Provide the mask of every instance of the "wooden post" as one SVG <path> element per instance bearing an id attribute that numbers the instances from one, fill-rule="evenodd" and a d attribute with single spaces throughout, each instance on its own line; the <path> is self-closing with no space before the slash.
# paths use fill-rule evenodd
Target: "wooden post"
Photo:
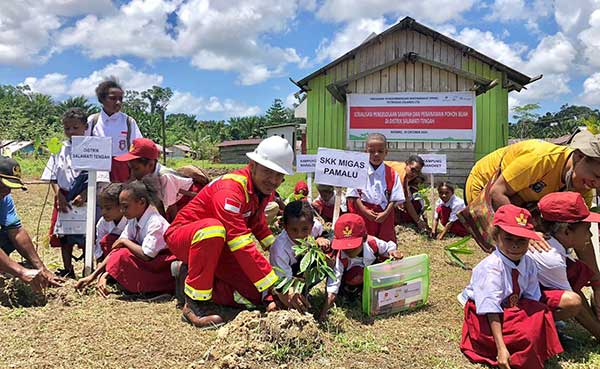
<path id="1" fill-rule="evenodd" d="M 432 227 L 435 214 L 435 193 L 434 174 L 430 172 L 430 182 L 431 186 L 430 195 L 431 217 Z"/>
<path id="2" fill-rule="evenodd" d="M 96 170 L 89 170 L 88 173 L 87 200 L 86 225 L 86 237 L 84 253 L 84 276 L 88 276 L 93 271 L 93 254 L 94 242 L 96 231 L 96 224 L 95 220 L 96 210 L 96 194 L 97 174 Z"/>
<path id="3" fill-rule="evenodd" d="M 334 212 L 332 222 L 332 226 L 334 226 L 340 214 L 341 201 L 342 193 L 342 188 L 340 187 L 334 187 L 335 195 L 335 199 Z"/>
<path id="4" fill-rule="evenodd" d="M 312 173 L 308 172 L 310 173 L 307 173 L 307 179 L 308 193 L 307 197 L 309 202 L 312 203 Z"/>

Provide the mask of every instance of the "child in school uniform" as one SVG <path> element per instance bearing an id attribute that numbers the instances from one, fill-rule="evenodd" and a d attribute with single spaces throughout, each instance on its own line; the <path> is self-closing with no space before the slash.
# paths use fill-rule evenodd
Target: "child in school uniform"
<path id="1" fill-rule="evenodd" d="M 273 244 L 269 249 L 270 255 L 270 262 L 279 278 L 291 278 L 299 275 L 299 260 L 296 256 L 292 246 L 300 244 L 297 240 L 312 236 L 323 251 L 330 252 L 330 242 L 323 236 L 323 227 L 318 220 L 314 220 L 311 206 L 307 201 L 297 200 L 290 203 L 285 207 L 282 220 L 284 230 L 277 237 Z"/>
<path id="2" fill-rule="evenodd" d="M 461 295 L 467 301 L 464 310 L 464 320 L 460 350 L 473 362 L 508 368 L 542 369 L 547 359 L 563 351 L 555 326 L 552 310 L 558 307 L 539 301 L 542 297 L 535 264 L 531 258 L 526 255 L 530 239 L 541 240 L 531 222 L 531 214 L 525 209 L 510 204 L 499 207 L 494 216 L 494 238 L 497 244 L 494 252 L 480 262 L 473 270 L 471 281 Z"/>
<path id="3" fill-rule="evenodd" d="M 105 80 L 98 85 L 95 91 L 102 108 L 100 113 L 93 114 L 88 117 L 88 128 L 86 135 L 105 137 L 112 137 L 112 161 L 110 175 L 110 182 L 125 182 L 129 180 L 130 174 L 128 166 L 123 162 L 117 162 L 114 158 L 127 152 L 134 139 L 143 137 L 141 132 L 135 120 L 131 117 L 121 112 L 124 93 L 123 88 L 114 80 Z"/>
<path id="4" fill-rule="evenodd" d="M 102 217 L 99 220 L 96 226 L 96 242 L 94 251 L 94 255 L 97 261 L 103 260 L 110 252 L 115 241 L 119 238 L 126 226 L 127 220 L 121 212 L 119 204 L 119 196 L 123 186 L 121 183 L 111 183 L 101 191 L 98 200 Z"/>
<path id="5" fill-rule="evenodd" d="M 585 328 L 598 339 L 600 339 L 600 321 L 588 303 L 586 297 L 581 290 L 585 286 L 591 286 L 594 291 L 594 298 L 600 297 L 600 276 L 593 268 L 597 269 L 597 265 L 589 266 L 570 255 L 572 251 L 582 250 L 588 247 L 591 239 L 590 222 L 600 223 L 600 214 L 590 212 L 581 194 L 574 192 L 556 192 L 544 196 L 538 203 L 538 207 L 542 220 L 541 224 L 546 240 L 551 247 L 550 251 L 542 252 L 528 251 L 528 256 L 534 260 L 539 272 L 538 277 L 542 286 L 542 293 L 548 299 L 554 299 L 560 308 L 577 309 L 576 320 Z M 560 315 L 555 314 L 556 320 L 564 320 Z"/>
<path id="6" fill-rule="evenodd" d="M 175 280 L 171 274 L 171 263 L 176 260 L 169 250 L 164 239 L 164 234 L 169 224 L 159 213 L 154 204 L 157 200 L 156 191 L 150 181 L 145 179 L 141 181 L 136 180 L 130 183 L 124 184 L 119 196 L 119 204 L 127 223 L 119 239 L 113 244 L 111 252 L 91 275 L 80 280 L 76 287 L 83 288 L 99 276 L 97 284 L 99 292 L 104 296 L 108 293 L 107 284 L 112 280 L 116 281 L 122 288 L 131 293 L 173 293 L 175 286 Z"/>
<path id="7" fill-rule="evenodd" d="M 347 192 L 348 208 L 350 212 L 358 214 L 364 218 L 368 234 L 385 241 L 396 241 L 396 236 L 394 228 L 395 214 L 395 205 L 405 201 L 404 190 L 396 172 L 383 162 L 387 153 L 387 142 L 385 136 L 381 134 L 369 134 L 366 141 L 366 150 L 369 154 L 368 179 L 365 190 L 351 189 Z"/>
<path id="8" fill-rule="evenodd" d="M 303 180 L 299 180 L 295 185 L 294 188 L 294 192 L 288 196 L 287 200 L 286 198 L 286 203 L 289 203 L 293 201 L 300 200 L 307 200 L 308 192 L 308 187 L 307 183 Z"/>
<path id="9" fill-rule="evenodd" d="M 327 278 L 327 297 L 320 314 L 321 321 L 326 319 L 329 309 L 333 304 L 341 287 L 349 287 L 349 289 L 356 290 L 362 286 L 364 268 L 386 258 L 403 259 L 403 254 L 397 250 L 395 242 L 382 240 L 368 235 L 364 219 L 356 214 L 349 213 L 340 216 L 334 227 L 334 239 L 332 243 L 332 248 L 337 251 L 334 269 L 335 279 Z"/>
<path id="10" fill-rule="evenodd" d="M 145 138 L 136 138 L 133 142 L 128 153 L 116 157 L 115 160 L 119 162 L 126 162 L 130 168 L 133 178 L 140 180 L 145 177 L 155 182 L 154 185 L 158 190 L 158 194 L 161 204 L 157 205 L 159 210 L 167 220 L 173 220 L 178 211 L 180 206 L 183 207 L 186 203 L 177 202 L 183 197 L 183 191 L 192 191 L 197 193 L 202 188 L 196 188 L 192 178 L 185 177 L 170 168 L 161 165 L 158 161 L 160 154 L 157 146 L 152 140 Z"/>
<path id="11" fill-rule="evenodd" d="M 434 217 L 433 229 L 432 236 L 437 238 L 438 240 L 442 240 L 446 234 L 451 233 L 457 236 L 462 237 L 469 235 L 467 231 L 458 219 L 457 214 L 465 208 L 466 206 L 463 200 L 454 194 L 454 186 L 448 182 L 441 182 L 437 188 L 439 198 L 436 203 L 436 211 Z M 439 222 L 443 228 L 439 234 L 437 234 Z"/>
<path id="12" fill-rule="evenodd" d="M 63 261 L 63 268 L 56 272 L 57 276 L 75 278 L 75 274 L 72 262 L 73 254 L 73 249 L 75 245 L 82 247 L 85 245 L 85 237 L 83 234 L 75 235 L 61 235 L 55 234 L 55 225 L 58 218 L 58 212 L 66 213 L 70 210 L 72 206 L 83 206 L 86 201 L 87 194 L 85 191 L 75 196 L 72 201 L 67 201 L 68 194 L 80 173 L 79 171 L 73 169 L 71 164 L 72 158 L 72 149 L 71 138 L 74 136 L 83 136 L 87 128 L 86 114 L 80 108 L 71 108 L 63 114 L 62 121 L 65 135 L 67 139 L 63 143 L 60 152 L 50 157 L 41 178 L 43 180 L 50 181 L 53 190 L 55 194 L 55 199 L 50 228 L 50 245 L 54 247 L 60 247 Z"/>

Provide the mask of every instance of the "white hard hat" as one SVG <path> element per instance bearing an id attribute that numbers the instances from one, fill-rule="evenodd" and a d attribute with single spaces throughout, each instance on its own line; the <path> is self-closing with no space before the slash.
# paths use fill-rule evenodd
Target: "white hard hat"
<path id="1" fill-rule="evenodd" d="M 286 139 L 278 136 L 271 136 L 260 142 L 260 143 L 253 152 L 246 153 L 246 156 L 257 163 L 282 174 L 289 175 L 293 174 L 293 158 L 294 154 L 290 145 Z"/>

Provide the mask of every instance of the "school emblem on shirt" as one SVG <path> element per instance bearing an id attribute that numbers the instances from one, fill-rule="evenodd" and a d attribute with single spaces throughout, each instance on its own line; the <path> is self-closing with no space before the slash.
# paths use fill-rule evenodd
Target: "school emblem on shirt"
<path id="1" fill-rule="evenodd" d="M 530 186 L 530 188 L 536 193 L 541 193 L 543 190 L 547 185 L 541 180 Z"/>
<path id="2" fill-rule="evenodd" d="M 242 206 L 241 202 L 231 198 L 226 198 L 225 201 L 224 205 L 224 209 L 230 212 L 234 213 L 239 214 Z"/>
<path id="3" fill-rule="evenodd" d="M 516 222 L 521 226 L 526 226 L 527 224 L 527 216 L 523 213 L 519 213 L 521 214 L 517 217 L 515 217 Z"/>
<path id="4" fill-rule="evenodd" d="M 119 149 L 121 150 L 125 150 L 126 148 L 126 140 L 120 140 L 119 143 Z M 133 150 L 133 147 L 132 148 Z"/>
<path id="5" fill-rule="evenodd" d="M 352 229 L 348 226 L 346 226 L 343 231 L 343 235 L 347 237 L 351 236 L 352 234 Z"/>
<path id="6" fill-rule="evenodd" d="M 510 295 L 508 299 L 508 307 L 511 308 L 517 306 L 519 298 L 520 297 L 516 294 L 514 293 Z"/>

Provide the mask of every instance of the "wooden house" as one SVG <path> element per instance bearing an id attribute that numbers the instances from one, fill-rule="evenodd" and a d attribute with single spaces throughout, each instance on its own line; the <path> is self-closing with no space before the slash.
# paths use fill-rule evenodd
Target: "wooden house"
<path id="1" fill-rule="evenodd" d="M 234 140 L 224 141 L 216 145 L 219 151 L 219 162 L 223 163 L 236 164 L 248 163 L 248 159 L 245 153 L 254 151 L 254 150 L 263 139 L 259 138 L 257 139 L 252 139 Z"/>
<path id="2" fill-rule="evenodd" d="M 317 147 L 324 147 L 353 150 L 364 150 L 364 141 L 350 141 L 347 137 L 347 94 L 364 94 L 406 92 L 437 92 L 474 91 L 476 95 L 476 137 L 474 142 L 406 142 L 399 141 L 388 142 L 389 160 L 404 160 L 411 154 L 435 153 L 446 154 L 448 171 L 445 178 L 462 185 L 476 159 L 508 143 L 508 92 L 519 91 L 542 76 L 532 78 L 407 17 L 379 35 L 374 35 L 357 47 L 328 64 L 296 82 L 292 80 L 307 96 L 306 118 L 307 122 L 306 136 L 308 153 L 316 153 Z"/>

